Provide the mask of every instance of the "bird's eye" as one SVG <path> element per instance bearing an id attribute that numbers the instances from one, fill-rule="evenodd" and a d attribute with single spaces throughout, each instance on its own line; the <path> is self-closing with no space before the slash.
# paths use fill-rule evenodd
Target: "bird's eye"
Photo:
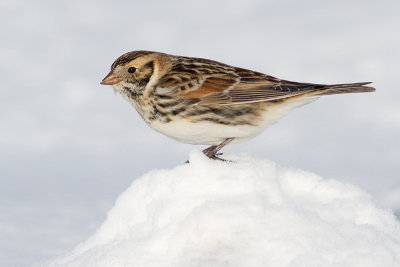
<path id="1" fill-rule="evenodd" d="M 133 73 L 137 70 L 136 69 L 135 67 L 132 67 L 128 68 L 128 70 L 129 73 Z"/>

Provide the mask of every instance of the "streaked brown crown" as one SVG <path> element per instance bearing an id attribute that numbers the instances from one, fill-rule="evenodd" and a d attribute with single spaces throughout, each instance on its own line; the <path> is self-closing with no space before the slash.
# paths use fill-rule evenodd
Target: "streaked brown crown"
<path id="1" fill-rule="evenodd" d="M 150 54 L 154 53 L 156 52 L 148 51 L 141 50 L 139 51 L 133 51 L 125 53 L 115 60 L 111 66 L 111 70 L 113 70 L 119 65 L 124 65 L 129 62 L 140 57 Z"/>

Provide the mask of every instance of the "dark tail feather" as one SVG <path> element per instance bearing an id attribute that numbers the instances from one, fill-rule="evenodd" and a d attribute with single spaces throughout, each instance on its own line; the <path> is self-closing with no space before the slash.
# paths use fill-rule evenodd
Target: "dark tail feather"
<path id="1" fill-rule="evenodd" d="M 360 83 L 342 84 L 328 85 L 324 88 L 321 88 L 321 90 L 317 92 L 316 92 L 315 96 L 320 96 L 337 94 L 356 93 L 371 92 L 375 91 L 375 88 L 367 86 L 365 86 L 369 84 L 372 82 L 364 82 Z"/>

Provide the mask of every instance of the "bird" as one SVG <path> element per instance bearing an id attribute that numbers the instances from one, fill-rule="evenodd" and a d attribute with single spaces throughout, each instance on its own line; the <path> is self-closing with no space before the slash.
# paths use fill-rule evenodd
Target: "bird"
<path id="1" fill-rule="evenodd" d="M 220 157 L 220 150 L 227 145 L 246 141 L 256 136 L 272 124 L 292 110 L 315 100 L 322 96 L 350 93 L 374 92 L 375 88 L 368 86 L 371 82 L 348 83 L 342 84 L 320 84 L 296 82 L 277 78 L 255 71 L 233 66 L 209 59 L 179 56 L 158 52 L 140 50 L 128 52 L 120 56 L 112 63 L 110 71 L 100 83 L 104 85 L 112 85 L 115 92 L 120 94 L 132 105 L 147 124 L 155 130 L 180 142 L 199 145 L 209 145 L 203 152 L 209 159 L 226 161 Z"/>

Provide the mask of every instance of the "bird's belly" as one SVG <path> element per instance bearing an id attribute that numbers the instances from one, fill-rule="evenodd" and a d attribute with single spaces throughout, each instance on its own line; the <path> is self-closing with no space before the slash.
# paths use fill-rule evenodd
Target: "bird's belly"
<path id="1" fill-rule="evenodd" d="M 181 119 L 164 123 L 156 121 L 150 124 L 152 128 L 176 140 L 184 143 L 210 145 L 218 145 L 227 138 L 232 137 L 236 139 L 231 143 L 236 143 L 244 141 L 248 139 L 262 131 L 259 126 L 243 125 L 225 125 L 207 121 L 202 121 L 194 122 L 187 119 Z"/>
<path id="2" fill-rule="evenodd" d="M 194 121 L 189 118 L 185 118 L 181 117 L 167 122 L 163 122 L 155 120 L 148 124 L 154 129 L 176 140 L 184 143 L 210 145 L 217 145 L 224 141 L 227 138 L 234 138 L 233 143 L 239 143 L 245 141 L 254 137 L 260 133 L 266 128 L 293 109 L 310 102 L 315 99 L 306 99 L 297 99 L 276 103 L 267 102 L 261 103 L 255 103 L 260 114 L 256 117 L 248 117 L 249 123 L 247 124 L 224 124 L 208 120 L 200 120 Z"/>

